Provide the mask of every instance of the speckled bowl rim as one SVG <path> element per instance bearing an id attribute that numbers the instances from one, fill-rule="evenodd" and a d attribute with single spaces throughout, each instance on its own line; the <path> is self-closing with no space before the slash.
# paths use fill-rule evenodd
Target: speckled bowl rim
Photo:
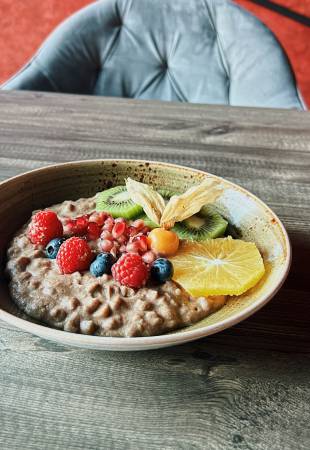
<path id="1" fill-rule="evenodd" d="M 283 234 L 285 246 L 286 254 L 285 262 L 281 276 L 275 284 L 272 289 L 243 310 L 215 324 L 203 326 L 198 329 L 154 336 L 129 338 L 125 337 L 114 337 L 92 336 L 77 334 L 55 329 L 19 318 L 5 311 L 0 308 L 0 319 L 7 323 L 25 331 L 47 339 L 50 339 L 61 344 L 87 348 L 116 351 L 139 350 L 145 350 L 182 344 L 208 336 L 224 330 L 237 324 L 252 315 L 270 301 L 280 289 L 284 282 L 290 269 L 292 257 L 292 253 L 290 241 L 287 233 L 283 224 L 276 214 L 261 200 L 249 191 L 242 187 L 226 179 L 201 170 L 188 167 L 176 164 L 149 160 L 125 159 L 110 159 L 97 159 L 74 161 L 50 165 L 28 171 L 5 180 L 0 183 L 0 187 L 21 178 L 38 172 L 53 171 L 59 167 L 107 162 L 114 163 L 143 164 L 147 163 L 174 169 L 179 169 L 203 175 L 208 175 L 225 183 L 242 192 L 251 198 L 260 205 L 275 218 Z"/>

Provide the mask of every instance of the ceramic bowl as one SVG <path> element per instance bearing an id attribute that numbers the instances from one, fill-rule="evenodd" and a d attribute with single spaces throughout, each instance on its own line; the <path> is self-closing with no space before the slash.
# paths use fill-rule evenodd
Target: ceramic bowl
<path id="1" fill-rule="evenodd" d="M 1 282 L 0 309 L 0 319 L 25 331 L 63 344 L 102 350 L 124 351 L 154 349 L 188 342 L 223 330 L 247 318 L 270 300 L 281 286 L 288 273 L 291 257 L 291 249 L 287 234 L 278 217 L 259 199 L 244 189 L 228 181 L 201 171 L 166 163 L 129 160 L 93 160 L 61 164 L 35 170 L 0 183 L 0 202 L 1 206 L 0 231 L 1 269 L 5 264 L 7 245 L 13 234 L 24 223 L 28 220 L 33 210 L 43 208 L 68 199 L 72 200 L 93 195 L 99 191 L 117 184 L 123 184 L 125 177 L 129 177 L 151 184 L 156 188 L 163 187 L 173 191 L 183 191 L 192 185 L 200 182 L 207 176 L 216 178 L 222 187 L 222 194 L 216 202 L 219 211 L 234 225 L 240 230 L 242 239 L 256 242 L 263 257 L 266 269 L 263 279 L 253 288 L 242 296 L 230 298 L 227 304 L 219 311 L 192 326 L 169 334 L 150 337 L 122 338 L 90 336 L 60 331 L 32 321 L 17 309 L 10 297 L 5 282 Z"/>

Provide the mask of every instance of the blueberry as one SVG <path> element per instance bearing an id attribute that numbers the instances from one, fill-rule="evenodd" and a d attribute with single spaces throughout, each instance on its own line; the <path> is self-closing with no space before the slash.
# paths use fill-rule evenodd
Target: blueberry
<path id="1" fill-rule="evenodd" d="M 104 274 L 111 274 L 111 268 L 115 261 L 114 257 L 109 253 L 101 253 L 100 252 L 90 266 L 90 272 L 93 276 L 98 277 L 103 275 Z"/>
<path id="2" fill-rule="evenodd" d="M 61 238 L 55 238 L 49 242 L 45 248 L 45 253 L 47 257 L 51 259 L 55 259 L 58 253 L 61 244 L 67 239 L 63 237 Z"/>
<path id="3" fill-rule="evenodd" d="M 173 275 L 173 267 L 172 263 L 168 260 L 164 258 L 158 258 L 152 265 L 150 273 L 153 281 L 158 284 L 162 284 L 171 279 Z"/>

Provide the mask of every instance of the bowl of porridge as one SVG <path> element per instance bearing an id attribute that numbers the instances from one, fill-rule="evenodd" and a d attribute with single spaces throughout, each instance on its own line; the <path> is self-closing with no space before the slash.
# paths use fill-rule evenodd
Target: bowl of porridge
<path id="1" fill-rule="evenodd" d="M 60 164 L 35 170 L 0 183 L 1 214 L 0 218 L 2 282 L 0 300 L 0 319 L 30 333 L 63 344 L 95 349 L 127 351 L 157 348 L 180 344 L 221 331 L 248 317 L 268 302 L 281 286 L 289 270 L 291 251 L 287 234 L 279 218 L 259 199 L 241 187 L 221 178 L 201 171 L 166 163 L 131 160 L 94 160 Z"/>

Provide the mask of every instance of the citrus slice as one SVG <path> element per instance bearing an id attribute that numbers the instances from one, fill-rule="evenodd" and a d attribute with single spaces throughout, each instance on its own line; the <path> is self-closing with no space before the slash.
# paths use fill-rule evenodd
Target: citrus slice
<path id="1" fill-rule="evenodd" d="M 226 238 L 211 239 L 203 242 L 183 242 L 175 256 L 170 258 L 174 268 L 174 273 L 173 280 L 178 283 L 193 296 L 224 295 L 240 295 L 255 285 L 261 279 L 265 272 L 263 260 L 255 244 L 250 242 L 246 242 L 241 240 L 234 240 L 230 237 Z"/>

